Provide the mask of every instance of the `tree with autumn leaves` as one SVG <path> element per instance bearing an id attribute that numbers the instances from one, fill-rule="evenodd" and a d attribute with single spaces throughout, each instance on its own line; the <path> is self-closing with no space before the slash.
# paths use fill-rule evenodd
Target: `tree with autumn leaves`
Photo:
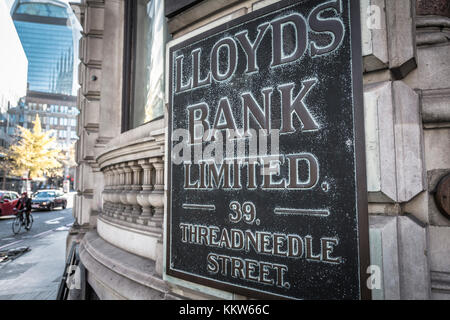
<path id="1" fill-rule="evenodd" d="M 55 175 L 55 172 L 62 171 L 61 156 L 61 150 L 56 149 L 55 142 L 56 138 L 50 136 L 50 132 L 43 132 L 40 119 L 36 114 L 36 118 L 33 122 L 33 126 L 32 130 L 19 126 L 19 139 L 17 143 L 10 146 L 7 155 L 11 164 L 11 172 L 13 175 L 22 176 L 29 178 L 39 178 L 50 175 Z"/>

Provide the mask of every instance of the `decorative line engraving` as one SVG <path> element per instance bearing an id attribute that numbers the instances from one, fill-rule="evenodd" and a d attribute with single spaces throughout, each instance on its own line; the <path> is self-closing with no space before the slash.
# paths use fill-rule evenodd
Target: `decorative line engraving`
<path id="1" fill-rule="evenodd" d="M 216 209 L 215 205 L 210 205 L 192 204 L 184 204 L 183 203 L 182 208 L 186 209 L 199 210 L 205 210 L 212 211 L 216 210 Z"/>
<path id="2" fill-rule="evenodd" d="M 284 215 L 299 215 L 316 216 L 320 216 L 325 217 L 330 215 L 330 214 L 329 210 L 323 209 L 304 209 L 284 208 L 275 208 L 274 211 L 275 214 Z"/>

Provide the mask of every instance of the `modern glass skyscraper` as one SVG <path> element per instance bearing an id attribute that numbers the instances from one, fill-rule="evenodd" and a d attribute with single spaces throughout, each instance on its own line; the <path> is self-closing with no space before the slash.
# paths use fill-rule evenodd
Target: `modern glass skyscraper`
<path id="1" fill-rule="evenodd" d="M 45 131 L 51 131 L 57 139 L 57 146 L 62 149 L 68 150 L 77 139 L 76 132 L 76 116 L 78 112 L 75 106 L 76 102 L 76 94 L 78 87 L 78 49 L 81 27 L 68 3 L 56 0 L 14 0 L 10 12 L 21 43 L 28 60 L 28 75 L 27 79 L 28 87 L 26 95 L 16 107 L 11 108 L 8 112 L 10 116 L 9 127 L 15 127 L 19 125 L 29 129 L 32 125 L 32 121 L 39 115 L 41 119 L 42 126 Z M 17 131 L 9 133 L 15 140 Z"/>
<path id="2" fill-rule="evenodd" d="M 12 7 L 11 11 L 13 20 L 29 62 L 28 79 L 29 90 L 57 94 L 76 95 L 76 56 L 80 29 L 68 4 L 54 0 L 17 0 Z"/>

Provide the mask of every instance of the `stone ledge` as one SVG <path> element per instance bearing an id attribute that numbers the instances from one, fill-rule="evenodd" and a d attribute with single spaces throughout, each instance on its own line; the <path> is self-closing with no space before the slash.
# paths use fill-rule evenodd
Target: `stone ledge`
<path id="1" fill-rule="evenodd" d="M 417 38 L 417 45 L 419 46 L 434 45 L 438 45 L 447 44 L 450 38 L 450 35 L 440 32 L 433 33 L 427 32 L 418 32 L 416 36 Z"/>
<path id="2" fill-rule="evenodd" d="M 168 21 L 168 29 L 169 33 L 174 33 L 178 32 L 184 28 L 186 28 L 204 18 L 212 16 L 223 8 L 227 8 L 240 3 L 236 0 L 223 0 L 221 1 L 209 0 L 207 1 L 203 1 L 171 17 Z"/>
<path id="3" fill-rule="evenodd" d="M 90 231 L 84 237 L 81 243 L 80 252 L 81 259 L 83 263 L 96 279 L 101 281 L 105 287 L 111 283 L 119 281 L 122 285 L 113 287 L 121 292 L 117 292 L 119 298 L 130 299 L 147 299 L 151 298 L 160 299 L 165 299 L 169 291 L 169 288 L 164 280 L 156 274 L 155 267 L 155 261 L 137 256 L 114 246 L 104 240 L 94 231 Z"/>
<path id="4" fill-rule="evenodd" d="M 161 234 L 157 234 L 148 232 L 141 231 L 135 228 L 126 227 L 120 224 L 114 223 L 107 221 L 101 217 L 97 217 L 97 232 L 102 239 L 114 246 L 126 251 L 147 259 L 149 259 L 157 261 L 162 249 L 162 243 Z M 156 270 L 160 272 L 162 270 Z M 160 261 L 156 263 L 162 262 Z"/>
<path id="5" fill-rule="evenodd" d="M 417 34 L 416 32 L 417 44 L 419 46 L 425 46 L 446 45 L 450 40 L 450 18 L 445 17 L 441 16 L 418 16 L 416 19 L 416 24 Z"/>
<path id="6" fill-rule="evenodd" d="M 150 122 L 139 127 L 121 134 L 118 137 L 111 139 L 103 149 L 96 153 L 95 158 L 100 167 L 102 167 L 116 163 L 141 159 L 145 158 L 156 157 L 163 155 L 164 149 L 164 137 L 165 133 L 164 128 L 164 119 L 161 118 Z"/>
<path id="7" fill-rule="evenodd" d="M 133 229 L 130 231 L 141 233 L 145 235 L 149 235 L 151 236 L 158 237 L 158 239 L 161 235 L 161 229 L 151 226 L 135 223 L 124 220 L 119 219 L 108 216 L 102 213 L 99 216 L 101 219 L 107 221 L 107 222 L 127 229 L 128 230 Z"/>
<path id="8" fill-rule="evenodd" d="M 416 19 L 416 27 L 420 28 L 429 27 L 441 27 L 446 28 L 444 27 L 450 28 L 450 18 L 449 18 L 442 16 L 417 16 Z"/>

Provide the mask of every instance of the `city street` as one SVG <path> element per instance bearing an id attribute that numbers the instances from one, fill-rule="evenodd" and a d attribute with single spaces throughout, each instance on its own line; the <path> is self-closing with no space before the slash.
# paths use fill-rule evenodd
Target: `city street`
<path id="1" fill-rule="evenodd" d="M 50 211 L 33 211 L 34 222 L 31 230 L 27 231 L 22 228 L 19 234 L 13 235 L 11 226 L 13 219 L 3 217 L 0 221 L 0 252 L 23 247 L 29 247 L 30 251 L 24 253 L 14 259 L 0 263 L 0 299 L 4 300 L 38 299 L 55 300 L 65 262 L 65 248 L 67 233 L 74 220 L 72 215 L 73 193 L 66 195 L 69 204 L 65 210 L 57 209 Z"/>
<path id="2" fill-rule="evenodd" d="M 52 211 L 39 211 L 33 210 L 32 213 L 34 220 L 31 231 L 26 231 L 23 227 L 18 235 L 14 235 L 12 231 L 12 226 L 13 219 L 9 217 L 2 217 L 0 221 L 0 250 L 4 250 L 4 248 L 8 248 L 12 245 L 18 245 L 24 240 L 38 237 L 46 234 L 58 228 L 70 226 L 73 223 L 74 219 L 72 215 L 72 195 L 68 197 L 68 207 L 64 210 L 57 208 Z"/>

